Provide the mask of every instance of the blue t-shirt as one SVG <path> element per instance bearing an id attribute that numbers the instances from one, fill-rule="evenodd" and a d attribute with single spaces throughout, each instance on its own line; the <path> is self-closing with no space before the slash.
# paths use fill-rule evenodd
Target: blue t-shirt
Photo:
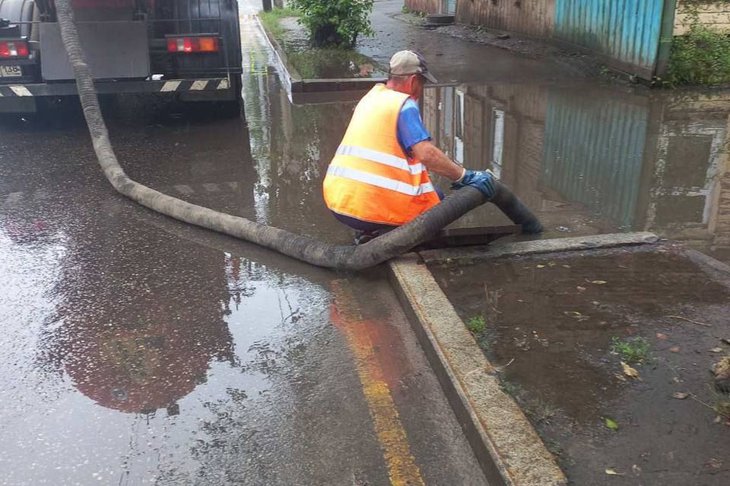
<path id="1" fill-rule="evenodd" d="M 418 105 L 413 99 L 409 98 L 403 105 L 398 119 L 397 130 L 397 138 L 401 146 L 406 153 L 410 155 L 412 146 L 422 141 L 431 140 L 431 136 L 425 127 L 422 121 Z"/>

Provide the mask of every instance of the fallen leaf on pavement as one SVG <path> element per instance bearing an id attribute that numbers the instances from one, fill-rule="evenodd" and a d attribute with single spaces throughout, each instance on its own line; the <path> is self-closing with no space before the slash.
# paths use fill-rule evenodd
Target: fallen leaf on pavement
<path id="1" fill-rule="evenodd" d="M 601 280 L 596 280 L 589 282 L 596 285 L 603 285 L 607 283 L 607 281 Z"/>
<path id="2" fill-rule="evenodd" d="M 540 269 L 545 268 L 545 265 L 537 265 L 536 268 Z"/>
<path id="3" fill-rule="evenodd" d="M 719 347 L 715 347 L 710 350 L 710 352 L 715 353 L 720 353 L 724 350 L 723 349 Z"/>
<path id="4" fill-rule="evenodd" d="M 605 473 L 608 475 L 612 475 L 621 476 L 624 474 L 619 473 L 613 469 L 611 468 L 609 468 L 605 470 Z"/>
<path id="5" fill-rule="evenodd" d="M 587 289 L 586 288 L 581 286 L 577 286 L 576 288 L 579 292 L 583 292 Z"/>
<path id="6" fill-rule="evenodd" d="M 623 371 L 623 373 L 627 376 L 631 378 L 639 378 L 639 372 L 634 368 L 633 368 L 624 362 L 622 360 L 621 364 Z"/>
<path id="7" fill-rule="evenodd" d="M 678 346 L 674 346 L 670 348 L 669 347 L 669 351 L 675 353 L 681 352 L 680 351 L 680 347 Z"/>
<path id="8" fill-rule="evenodd" d="M 667 340 L 668 338 L 669 337 L 665 334 L 661 333 L 657 333 L 656 335 L 657 339 L 662 340 Z"/>
<path id="9" fill-rule="evenodd" d="M 689 395 L 689 393 L 680 392 L 676 392 L 674 393 L 673 393 L 672 397 L 676 399 L 682 400 L 686 399 Z"/>
<path id="10" fill-rule="evenodd" d="M 610 430 L 617 431 L 619 427 L 616 421 L 610 418 L 604 418 L 606 427 L 610 429 Z"/>

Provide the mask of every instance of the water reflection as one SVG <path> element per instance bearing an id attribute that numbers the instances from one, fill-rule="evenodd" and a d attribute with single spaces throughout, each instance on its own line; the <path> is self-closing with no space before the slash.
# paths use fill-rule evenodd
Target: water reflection
<path id="1" fill-rule="evenodd" d="M 255 46 L 244 61 L 244 69 L 251 76 L 244 76 L 243 92 L 247 122 L 250 132 L 251 149 L 258 178 L 254 192 L 257 220 L 263 223 L 327 239 L 345 234 L 322 203 L 321 184 L 326 168 L 334 154 L 348 124 L 355 106 L 355 101 L 298 105 L 292 104 L 276 73 L 275 65 L 261 32 L 251 20 L 242 22 L 242 35 L 246 45 Z"/>
<path id="2" fill-rule="evenodd" d="M 53 334 L 53 354 L 81 393 L 103 406 L 125 412 L 149 413 L 166 408 L 169 414 L 178 414 L 177 402 L 205 380 L 210 360 L 233 362 L 232 340 L 224 319 L 228 311 L 228 290 L 224 271 L 226 264 L 222 255 L 210 254 L 201 257 L 192 246 L 182 246 L 170 256 L 165 253 L 165 242 L 131 236 L 120 245 L 108 241 L 109 252 L 91 262 L 81 261 L 66 273 L 60 284 L 63 297 L 57 317 L 64 322 Z M 185 279 L 184 285 L 176 284 L 180 276 L 178 269 L 192 259 L 198 260 L 202 271 Z"/>
<path id="3" fill-rule="evenodd" d="M 571 88 L 529 85 L 459 85 L 427 90 L 424 102 L 424 118 L 437 143 L 453 157 L 471 167 L 492 169 L 538 212 L 550 231 L 585 233 L 618 230 L 649 230 L 669 238 L 689 241 L 714 249 L 730 249 L 730 173 L 728 169 L 727 146 L 730 105 L 728 92 L 639 95 L 596 87 Z M 485 224 L 478 212 L 467 216 L 466 224 Z"/>

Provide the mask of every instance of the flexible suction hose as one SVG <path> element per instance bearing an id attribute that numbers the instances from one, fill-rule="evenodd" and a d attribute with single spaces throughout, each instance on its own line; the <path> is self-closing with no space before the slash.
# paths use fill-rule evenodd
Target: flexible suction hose
<path id="1" fill-rule="evenodd" d="M 62 40 L 73 70 L 81 103 L 98 161 L 106 177 L 117 191 L 144 206 L 178 220 L 249 241 L 317 266 L 340 269 L 361 270 L 389 260 L 432 238 L 443 228 L 486 201 L 479 190 L 468 187 L 453 192 L 441 203 L 411 222 L 360 246 L 336 246 L 270 226 L 263 225 L 246 219 L 219 212 L 166 195 L 134 181 L 128 177 L 117 161 L 99 105 L 90 69 L 86 62 L 74 21 L 71 0 L 55 0 Z M 525 233 L 539 233 L 542 229 L 540 223 L 524 204 L 505 186 L 499 182 L 496 196 L 491 200 L 516 224 L 521 224 Z"/>

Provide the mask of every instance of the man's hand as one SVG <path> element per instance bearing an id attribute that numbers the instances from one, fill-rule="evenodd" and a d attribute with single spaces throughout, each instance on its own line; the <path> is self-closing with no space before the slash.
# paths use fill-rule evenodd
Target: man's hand
<path id="1" fill-rule="evenodd" d="M 479 190 L 483 193 L 487 200 L 491 200 L 494 196 L 496 191 L 496 186 L 495 184 L 496 178 L 490 170 L 482 171 L 465 170 L 463 176 L 452 184 L 452 189 L 459 189 L 466 186 L 471 186 Z"/>

